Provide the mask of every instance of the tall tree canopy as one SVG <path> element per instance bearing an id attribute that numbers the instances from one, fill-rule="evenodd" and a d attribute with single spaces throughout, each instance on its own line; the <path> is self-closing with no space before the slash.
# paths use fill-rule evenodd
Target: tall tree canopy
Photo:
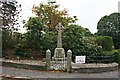
<path id="1" fill-rule="evenodd" d="M 19 16 L 19 14 L 21 10 L 21 6 L 20 4 L 19 6 L 17 1 L 6 1 L 2 0 L 4 1 L 0 1 L 0 21 L 2 24 L 1 23 L 2 29 L 3 30 L 17 30 L 16 26 L 17 27 L 18 27 L 18 23 L 17 23 Z"/>
<path id="2" fill-rule="evenodd" d="M 56 24 L 57 26 L 60 21 L 62 24 L 63 25 L 67 25 L 71 23 L 74 23 L 77 19 L 77 17 L 76 16 L 72 17 L 69 17 L 68 12 L 65 10 L 60 11 L 59 9 L 59 5 L 48 4 L 40 3 L 39 6 L 33 6 L 33 10 L 32 8 L 33 14 L 34 12 L 36 16 L 34 17 L 30 17 L 28 21 L 26 22 L 24 26 L 27 28 L 27 38 L 28 44 L 29 44 L 31 49 L 36 50 L 45 50 L 51 47 L 53 49 L 54 49 L 56 45 L 52 46 L 54 45 L 50 45 L 55 43 L 57 39 L 55 39 L 56 34 L 57 36 L 57 31 L 55 30 Z"/>
<path id="3" fill-rule="evenodd" d="M 98 32 L 96 33 L 99 35 L 105 36 L 109 36 L 113 37 L 113 40 L 115 48 L 120 48 L 120 13 L 113 13 L 108 16 L 105 16 L 100 19 L 97 25 Z"/>
<path id="4" fill-rule="evenodd" d="M 66 27 L 63 33 L 63 46 L 65 50 L 67 50 L 71 49 L 73 51 L 73 55 L 88 55 L 86 56 L 91 55 L 99 55 L 101 53 L 100 48 L 100 47 L 91 40 L 90 41 L 89 37 L 85 37 L 87 36 L 90 35 L 88 36 L 92 35 L 89 31 L 89 35 L 88 32 L 89 30 L 88 29 L 84 29 L 84 28 L 78 25 L 70 25 Z"/>
<path id="5" fill-rule="evenodd" d="M 44 33 L 43 28 L 44 26 L 41 20 L 39 19 L 41 18 L 35 17 L 30 17 L 29 20 L 28 20 L 26 25 L 25 25 L 27 29 L 28 30 L 26 34 L 27 42 L 29 46 L 29 48 L 37 50 L 42 50 L 43 48 L 44 42 L 43 38 L 44 40 L 43 35 L 43 31 Z"/>
<path id="6" fill-rule="evenodd" d="M 45 4 L 41 3 L 41 4 L 33 9 L 33 12 L 37 13 L 35 17 L 30 17 L 28 21 L 25 24 L 25 26 L 27 29 L 28 30 L 26 34 L 27 34 L 26 38 L 29 45 L 29 48 L 33 49 L 31 50 L 36 50 L 40 51 L 41 50 L 44 54 L 46 50 L 49 49 L 52 51 L 56 48 L 57 40 L 57 30 L 55 30 L 56 24 L 57 26 L 59 22 L 62 22 L 63 27 L 64 25 L 64 30 L 62 38 L 63 44 L 63 48 L 67 51 L 69 49 L 71 49 L 72 50 L 74 55 L 93 55 L 98 54 L 100 53 L 99 46 L 97 45 L 89 39 L 86 37 L 91 37 L 92 35 L 92 34 L 89 30 L 89 29 L 81 27 L 82 26 L 71 24 L 73 23 L 77 20 L 75 16 L 74 18 L 68 17 L 68 13 L 64 11 L 59 11 L 59 6 L 57 5 Z M 47 29 L 46 27 L 47 25 Z M 51 30 L 48 30 L 49 29 Z"/>
<path id="7" fill-rule="evenodd" d="M 19 6 L 17 1 L 13 1 L 3 0 L 1 1 L 0 2 L 0 24 L 1 22 L 0 26 L 0 30 L 2 30 L 2 44 L 3 42 L 2 46 L 3 50 L 7 48 L 14 48 L 15 45 L 12 43 L 16 43 L 14 39 L 16 39 L 14 36 L 16 35 L 12 32 L 15 31 L 17 31 L 19 26 L 17 21 L 18 21 L 20 10 L 21 12 L 21 6 L 20 4 Z"/>
<path id="8" fill-rule="evenodd" d="M 39 6 L 35 6 L 33 7 L 33 11 L 36 15 L 37 16 L 44 22 L 45 26 L 46 26 L 50 29 L 54 29 L 55 26 L 60 22 L 64 25 L 68 25 L 70 23 L 74 23 L 77 19 L 77 17 L 76 16 L 70 17 L 69 18 L 68 12 L 69 11 L 65 10 L 60 11 L 59 9 L 59 5 L 48 4 L 40 3 Z"/>

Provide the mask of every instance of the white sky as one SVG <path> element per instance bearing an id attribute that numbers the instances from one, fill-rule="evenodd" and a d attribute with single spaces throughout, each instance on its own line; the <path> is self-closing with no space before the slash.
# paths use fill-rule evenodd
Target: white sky
<path id="1" fill-rule="evenodd" d="M 69 16 L 77 16 L 78 19 L 77 24 L 78 24 L 84 27 L 85 28 L 87 28 L 93 33 L 97 31 L 97 23 L 100 19 L 102 17 L 106 15 L 108 15 L 115 12 L 118 12 L 118 3 L 120 0 L 56 0 L 57 3 L 55 4 L 60 4 L 60 5 L 62 9 L 66 8 L 67 9 L 69 14 L 71 15 Z M 44 2 L 46 3 L 49 1 L 47 0 L 17 0 L 22 6 L 22 10 L 21 14 L 22 18 L 21 16 L 20 20 L 26 19 L 25 20 L 29 19 L 30 16 L 32 16 L 32 7 L 35 3 L 37 6 L 40 2 Z M 26 30 L 22 29 L 20 30 L 23 32 Z"/>

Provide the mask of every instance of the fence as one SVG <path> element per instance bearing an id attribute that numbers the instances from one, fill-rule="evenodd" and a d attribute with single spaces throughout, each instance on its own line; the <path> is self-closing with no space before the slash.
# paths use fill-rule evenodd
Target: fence
<path id="1" fill-rule="evenodd" d="M 109 63 L 116 62 L 115 56 L 86 56 L 86 63 Z"/>

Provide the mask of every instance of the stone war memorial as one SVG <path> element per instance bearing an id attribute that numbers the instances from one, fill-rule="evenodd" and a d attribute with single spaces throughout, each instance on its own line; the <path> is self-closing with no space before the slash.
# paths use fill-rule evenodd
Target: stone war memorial
<path id="1" fill-rule="evenodd" d="M 62 49 L 62 32 L 64 28 L 61 23 L 57 23 L 59 24 L 56 26 L 57 33 L 58 31 L 57 42 L 57 48 L 55 48 L 54 54 L 55 55 L 51 57 L 51 51 L 48 49 L 46 52 L 46 62 L 47 70 L 67 70 L 69 72 L 71 69 L 72 53 L 72 51 L 70 50 L 67 51 L 67 57 L 65 56 L 65 52 L 63 47 Z"/>
<path id="2" fill-rule="evenodd" d="M 91 6 L 87 9 L 81 6 L 80 4 L 85 5 L 91 5 L 96 2 L 90 2 L 83 0 L 86 2 L 81 2 L 82 0 L 77 0 L 78 2 L 72 0 L 68 1 L 62 1 L 64 0 L 59 1 L 60 4 L 56 3 L 56 0 L 48 0 L 47 3 L 42 0 L 38 0 L 38 2 L 30 0 L 35 4 L 33 5 L 31 4 L 32 7 L 31 12 L 35 15 L 30 15 L 26 13 L 28 5 L 23 4 L 25 0 L 20 0 L 21 4 L 15 0 L 0 0 L 0 10 L 1 16 L 0 24 L 1 28 L 0 31 L 0 35 L 2 39 L 0 39 L 1 43 L 0 60 L 1 64 L 0 68 L 2 71 L 0 74 L 0 79 L 5 80 L 62 80 L 67 80 L 67 78 L 71 80 L 76 79 L 74 80 L 79 80 L 83 78 L 87 78 L 91 80 L 95 80 L 95 78 L 101 78 L 105 80 L 117 80 L 120 76 L 119 71 L 120 73 L 120 38 L 119 40 L 120 27 L 118 30 L 118 25 L 120 25 L 120 19 L 117 18 L 120 17 L 120 13 L 112 13 L 108 15 L 102 16 L 100 20 L 96 23 L 97 25 L 97 32 L 95 33 L 90 31 L 87 27 L 89 27 L 89 22 L 94 18 L 94 14 L 90 14 L 91 17 L 87 16 L 86 22 L 84 25 L 79 23 L 78 21 L 82 22 L 82 18 L 79 16 L 84 16 L 88 15 Z M 23 25 L 19 25 L 19 20 L 18 18 L 22 17 L 19 14 L 21 11 L 28 16 L 26 20 L 22 20 Z M 24 33 L 18 30 L 22 28 L 23 26 L 26 31 Z M 80 7 L 82 7 L 82 10 L 88 11 L 88 12 L 82 12 L 85 14 L 81 14 L 81 12 Z M 74 13 L 80 13 L 75 15 L 69 13 L 69 9 Z M 71 10 L 71 5 L 67 5 L 70 3 L 74 3 Z M 67 6 L 67 8 L 64 8 L 64 5 Z M 41 1 L 39 5 L 37 4 Z M 88 26 L 83 26 L 87 24 Z M 78 4 L 75 3 L 79 3 L 79 8 Z M 94 12 L 96 11 L 91 11 Z"/>

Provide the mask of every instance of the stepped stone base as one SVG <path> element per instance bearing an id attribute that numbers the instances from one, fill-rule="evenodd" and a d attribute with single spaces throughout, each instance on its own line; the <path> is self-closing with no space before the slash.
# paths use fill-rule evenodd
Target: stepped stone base
<path id="1" fill-rule="evenodd" d="M 65 70 L 67 65 L 67 61 L 51 61 L 51 65 L 50 68 L 54 70 Z"/>
<path id="2" fill-rule="evenodd" d="M 56 48 L 54 53 L 54 57 L 53 55 L 51 62 L 50 63 L 50 68 L 56 70 L 65 70 L 66 68 L 67 61 L 66 63 L 67 59 L 66 61 L 67 58 L 65 56 L 65 52 L 63 48 Z"/>

